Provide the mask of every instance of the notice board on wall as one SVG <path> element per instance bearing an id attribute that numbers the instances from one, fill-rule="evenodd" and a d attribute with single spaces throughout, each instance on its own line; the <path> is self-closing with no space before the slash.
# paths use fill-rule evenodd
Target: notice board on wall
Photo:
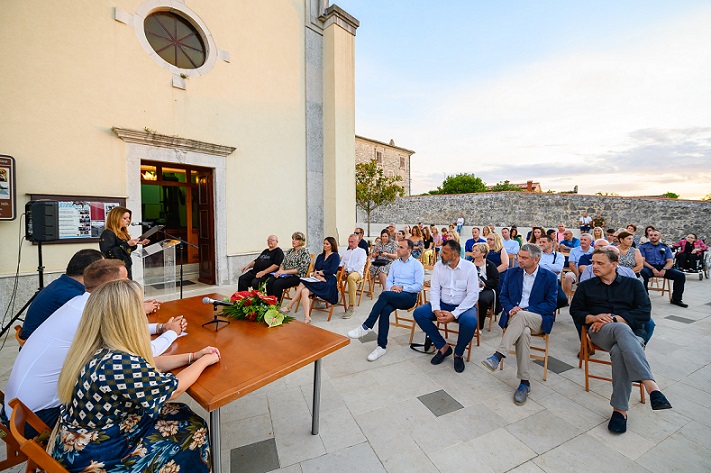
<path id="1" fill-rule="evenodd" d="M 105 227 L 105 219 L 110 210 L 117 206 L 125 206 L 126 199 L 117 197 L 80 196 L 32 194 L 30 200 L 49 200 L 58 202 L 59 232 L 59 239 L 48 243 L 72 243 L 92 241 L 97 241 Z"/>

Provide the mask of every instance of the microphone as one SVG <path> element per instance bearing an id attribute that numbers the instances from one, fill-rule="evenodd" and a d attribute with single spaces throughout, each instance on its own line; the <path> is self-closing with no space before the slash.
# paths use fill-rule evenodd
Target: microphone
<path id="1" fill-rule="evenodd" d="M 212 299 L 208 297 L 204 297 L 202 301 L 203 304 L 224 305 L 222 306 L 232 306 L 233 304 L 229 302 L 225 302 L 221 300 L 218 300 Z"/>
<path id="2" fill-rule="evenodd" d="M 153 222 L 133 222 L 129 225 L 134 226 L 153 226 L 156 224 Z"/>

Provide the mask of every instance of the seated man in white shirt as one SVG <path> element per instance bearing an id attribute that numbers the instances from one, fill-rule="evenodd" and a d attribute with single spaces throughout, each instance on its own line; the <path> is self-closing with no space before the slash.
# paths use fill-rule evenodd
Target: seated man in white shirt
<path id="1" fill-rule="evenodd" d="M 351 318 L 354 312 L 354 308 L 356 303 L 356 295 L 357 283 L 363 278 L 364 268 L 367 261 L 367 254 L 364 249 L 358 246 L 359 241 L 357 235 L 353 234 L 348 237 L 348 247 L 345 253 L 341 255 L 341 266 L 344 266 L 343 278 L 348 290 L 348 307 L 343 317 L 345 319 Z"/>
<path id="2" fill-rule="evenodd" d="M 562 282 L 562 287 L 564 292 L 569 299 L 572 297 L 573 289 L 573 284 L 579 281 L 580 273 L 578 269 L 578 264 L 582 256 L 586 254 L 592 254 L 593 250 L 591 245 L 592 241 L 592 236 L 588 233 L 583 233 L 580 238 L 580 246 L 570 248 L 568 267 L 569 267 L 570 272 L 565 273 Z"/>
<path id="3" fill-rule="evenodd" d="M 565 256 L 561 253 L 553 249 L 554 241 L 548 236 L 542 236 L 537 242 L 543 251 L 540 258 L 539 266 L 552 272 L 557 276 L 560 282 L 560 275 L 563 270 L 565 261 Z M 568 299 L 560 284 L 558 284 L 558 290 L 556 308 L 558 309 L 566 306 L 569 304 Z"/>
<path id="4" fill-rule="evenodd" d="M 475 334 L 477 327 L 477 316 L 476 305 L 479 295 L 479 284 L 478 273 L 474 264 L 460 258 L 461 247 L 455 240 L 449 240 L 442 245 L 441 258 L 434 266 L 431 281 L 430 292 L 431 302 L 417 308 L 414 312 L 414 318 L 417 323 L 433 342 L 437 350 L 431 361 L 435 365 L 439 364 L 453 352 L 440 333 L 434 322 L 448 323 L 457 322 L 459 326 L 459 335 L 454 351 L 454 370 L 460 374 L 465 368 L 463 357 L 463 353 Z"/>
<path id="5" fill-rule="evenodd" d="M 91 292 L 103 283 L 129 277 L 122 260 L 106 259 L 93 262 L 87 267 L 84 273 L 85 293 L 70 300 L 51 315 L 27 340 L 15 361 L 6 389 L 4 412 L 8 419 L 12 410 L 7 403 L 15 397 L 19 398 L 29 409 L 33 411 L 50 427 L 54 426 L 58 417 L 60 404 L 57 391 L 58 380 L 67 354 L 75 336 L 85 306 Z M 164 324 L 157 324 L 163 333 L 159 338 L 150 343 L 154 356 L 162 354 L 185 328 L 187 324 L 183 317 L 172 318 Z"/>

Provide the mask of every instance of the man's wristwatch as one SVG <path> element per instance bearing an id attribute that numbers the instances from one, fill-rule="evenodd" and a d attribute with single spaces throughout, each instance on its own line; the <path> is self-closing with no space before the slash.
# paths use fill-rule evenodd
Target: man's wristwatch
<path id="1" fill-rule="evenodd" d="M 612 317 L 613 323 L 617 323 L 618 321 L 616 316 L 614 314 Z"/>

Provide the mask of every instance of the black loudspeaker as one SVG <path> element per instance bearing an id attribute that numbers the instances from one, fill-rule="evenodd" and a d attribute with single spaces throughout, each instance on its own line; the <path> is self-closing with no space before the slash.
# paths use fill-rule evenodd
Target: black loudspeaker
<path id="1" fill-rule="evenodd" d="M 59 240 L 59 234 L 58 201 L 30 201 L 25 205 L 26 223 L 26 232 L 25 236 L 27 240 L 35 242 L 41 242 Z"/>

